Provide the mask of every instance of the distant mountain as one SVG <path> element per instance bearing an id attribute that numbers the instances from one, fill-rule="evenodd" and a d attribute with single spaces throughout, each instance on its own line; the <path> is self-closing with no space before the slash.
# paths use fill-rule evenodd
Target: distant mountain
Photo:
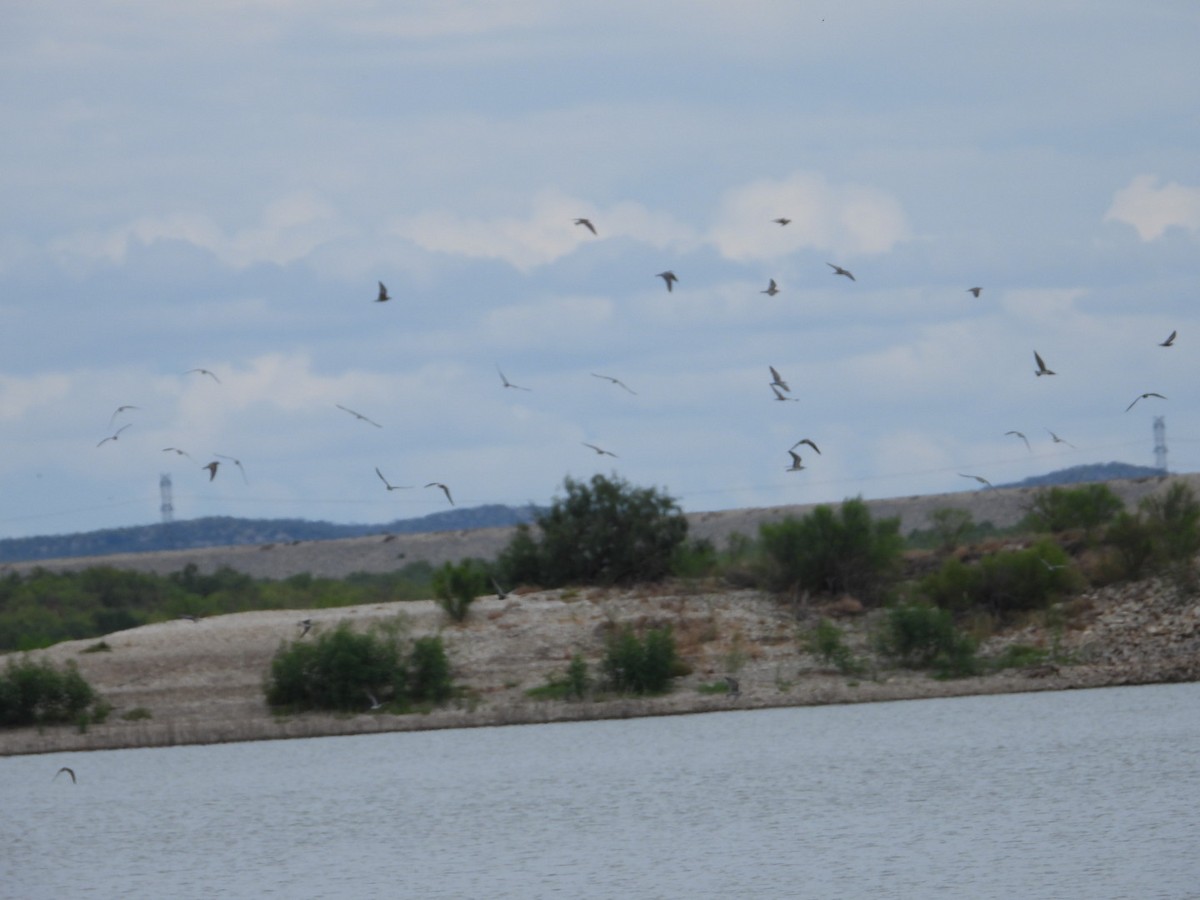
<path id="1" fill-rule="evenodd" d="M 542 510 L 535 506 L 513 507 L 494 504 L 470 508 L 455 509 L 380 525 L 339 524 L 299 519 L 247 519 L 228 517 L 209 517 L 169 523 L 100 530 L 92 532 L 0 540 L 0 563 L 238 545 L 323 540 L 389 533 L 403 534 L 466 530 L 508 526 L 531 521 Z"/>
<path id="2" fill-rule="evenodd" d="M 1081 465 L 1055 471 L 1043 475 L 1030 477 L 1018 482 L 1002 484 L 996 487 L 1013 488 L 1041 487 L 1105 481 L 1165 476 L 1168 472 L 1158 468 L 1114 462 Z"/>

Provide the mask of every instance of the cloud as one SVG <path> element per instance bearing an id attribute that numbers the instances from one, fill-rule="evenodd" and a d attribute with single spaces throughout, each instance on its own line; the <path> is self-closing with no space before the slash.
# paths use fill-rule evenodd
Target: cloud
<path id="1" fill-rule="evenodd" d="M 781 180 L 758 180 L 730 191 L 723 198 L 717 222 L 708 236 L 726 258 L 737 260 L 774 259 L 805 247 L 851 255 L 884 253 L 912 235 L 899 201 L 883 190 L 853 183 L 833 184 L 817 173 L 797 172 Z M 771 223 L 777 217 L 791 218 L 790 224 L 781 227 Z"/>
<path id="2" fill-rule="evenodd" d="M 1104 221 L 1117 221 L 1134 226 L 1143 242 L 1161 238 L 1169 227 L 1180 227 L 1200 236 L 1200 188 L 1188 187 L 1172 181 L 1158 188 L 1158 176 L 1142 174 L 1135 177 L 1128 186 L 1116 192 L 1111 206 L 1105 215 Z"/>

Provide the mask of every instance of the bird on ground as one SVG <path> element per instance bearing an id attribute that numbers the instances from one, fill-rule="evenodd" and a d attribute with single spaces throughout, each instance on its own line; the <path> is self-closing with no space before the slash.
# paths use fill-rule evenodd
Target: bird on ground
<path id="1" fill-rule="evenodd" d="M 310 631 L 313 625 L 311 618 L 306 618 L 297 623 L 302 630 L 300 636 L 301 639 Z"/>
<path id="2" fill-rule="evenodd" d="M 1073 449 L 1077 449 L 1074 445 L 1064 439 L 1061 438 L 1055 433 L 1049 429 L 1046 429 L 1052 438 L 1054 443 L 1063 443 L 1065 444 Z"/>
<path id="3" fill-rule="evenodd" d="M 1035 375 L 1039 376 L 1048 375 L 1054 375 L 1057 373 L 1048 369 L 1044 361 L 1035 349 L 1034 355 L 1037 368 L 1035 371 Z"/>
<path id="4" fill-rule="evenodd" d="M 217 461 L 213 461 L 201 468 L 208 470 L 210 475 L 210 483 L 215 477 L 220 463 Z"/>
<path id="5" fill-rule="evenodd" d="M 182 614 L 178 617 L 180 620 L 184 620 L 192 622 L 193 624 L 198 622 L 198 617 L 193 614 L 186 613 Z"/>
<path id="6" fill-rule="evenodd" d="M 494 576 L 490 578 L 498 599 L 504 600 L 508 596 L 508 592 L 502 588 Z"/>
<path id="7" fill-rule="evenodd" d="M 779 293 L 776 282 L 772 277 L 769 281 L 768 288 L 760 292 L 772 297 Z"/>
<path id="8" fill-rule="evenodd" d="M 178 455 L 187 457 L 190 459 L 194 459 L 190 454 L 180 448 L 172 447 L 163 448 L 162 452 L 173 452 Z"/>
<path id="9" fill-rule="evenodd" d="M 1148 392 L 1140 395 L 1133 400 L 1125 410 L 1127 413 L 1140 399 L 1147 399 L 1152 397 L 1162 399 L 1168 399 L 1162 394 L 1155 392 Z"/>
<path id="10" fill-rule="evenodd" d="M 792 450 L 802 445 L 807 445 L 820 455 L 821 452 L 815 443 L 810 439 L 805 438 L 798 441 L 793 445 Z"/>
<path id="11" fill-rule="evenodd" d="M 781 226 L 785 226 L 792 221 L 790 218 L 780 217 L 772 220 L 773 222 L 778 224 Z"/>
<path id="12" fill-rule="evenodd" d="M 1031 453 L 1031 447 L 1026 435 L 1019 431 L 1013 430 L 1005 431 L 1005 435 L 1013 435 L 1018 437 L 1024 441 L 1028 449 Z"/>
<path id="13" fill-rule="evenodd" d="M 382 703 L 377 698 L 369 689 L 364 689 L 370 703 L 369 709 L 373 711 L 382 707 Z"/>
<path id="14" fill-rule="evenodd" d="M 959 473 L 961 477 L 973 479 L 989 488 L 993 487 L 992 483 L 982 476 Z"/>
<path id="15" fill-rule="evenodd" d="M 129 423 L 120 428 L 113 434 L 103 439 L 96 445 L 97 447 L 101 446 L 109 441 L 117 441 L 120 434 L 129 427 L 131 427 Z"/>
<path id="16" fill-rule="evenodd" d="M 75 773 L 70 767 L 63 766 L 55 773 L 54 779 L 57 779 L 58 776 L 65 772 L 69 775 L 73 784 L 78 782 L 77 781 Z"/>
<path id="17" fill-rule="evenodd" d="M 584 226 L 594 235 L 598 234 L 592 222 L 586 218 L 576 218 L 573 223 L 577 226 Z"/>
<path id="18" fill-rule="evenodd" d="M 595 373 L 590 373 L 592 376 L 612 382 L 612 383 L 621 387 L 628 392 L 635 395 L 638 393 L 630 388 L 623 382 L 619 379 L 611 376 Z"/>
<path id="19" fill-rule="evenodd" d="M 601 448 L 593 444 L 581 442 L 583 446 L 593 449 L 598 455 L 605 455 L 615 457 L 613 458 L 618 458 L 616 454 L 612 452 Z"/>
<path id="20" fill-rule="evenodd" d="M 342 410 L 343 413 L 348 413 L 354 416 L 355 419 L 366 422 L 367 425 L 372 425 L 382 429 L 383 426 L 373 419 L 369 419 L 361 413 L 355 413 L 354 410 L 347 407 L 343 407 L 341 403 L 334 403 L 334 406 Z"/>
<path id="21" fill-rule="evenodd" d="M 799 471 L 804 469 L 800 455 L 793 450 L 788 450 L 789 454 L 792 460 L 791 465 L 784 471 Z"/>
<path id="22" fill-rule="evenodd" d="M 971 293 L 975 298 L 979 298 L 980 295 L 983 288 L 978 286 L 976 287 L 967 288 L 967 292 Z"/>
<path id="23" fill-rule="evenodd" d="M 783 391 L 790 392 L 790 387 L 782 378 L 779 373 L 774 367 L 769 365 L 768 367 L 773 379 L 770 383 L 772 386 L 777 387 Z"/>
<path id="24" fill-rule="evenodd" d="M 731 698 L 736 699 L 740 696 L 740 687 L 738 679 L 727 674 L 724 678 L 726 685 L 728 694 Z"/>
<path id="25" fill-rule="evenodd" d="M 658 274 L 657 277 L 663 278 L 669 292 L 673 292 L 673 283 L 679 280 L 673 271 L 668 270 Z"/>
<path id="26" fill-rule="evenodd" d="M 117 408 L 110 417 L 110 427 L 112 427 L 116 417 L 122 412 L 130 410 L 137 410 L 141 408 L 133 405 L 122 405 Z"/>
<path id="27" fill-rule="evenodd" d="M 386 487 L 389 492 L 394 490 L 403 489 L 410 489 L 414 486 L 400 486 L 391 484 L 386 478 L 378 467 L 375 467 L 375 472 Z"/>
<path id="28" fill-rule="evenodd" d="M 228 460 L 234 463 L 241 473 L 245 483 L 248 484 L 248 480 L 243 466 L 240 460 L 230 456 L 214 453 L 213 455 L 219 458 Z"/>
<path id="29" fill-rule="evenodd" d="M 1173 330 L 1166 340 L 1160 343 L 1159 346 L 1165 347 L 1169 347 L 1173 346 L 1175 340 L 1177 335 L 1177 331 Z"/>
<path id="30" fill-rule="evenodd" d="M 502 380 L 502 384 L 504 388 L 510 388 L 525 391 L 531 391 L 532 389 L 514 384 L 508 381 L 508 380 L 498 365 L 496 363 L 496 368 Z"/>
<path id="31" fill-rule="evenodd" d="M 378 284 L 378 294 L 375 302 L 385 302 L 392 299 L 387 290 L 386 286 L 380 281 Z"/>
<path id="32" fill-rule="evenodd" d="M 800 402 L 797 398 L 785 397 L 777 385 L 771 382 L 770 386 L 774 393 L 777 401 L 785 401 Z"/>
<path id="33" fill-rule="evenodd" d="M 826 262 L 835 271 L 831 274 L 844 276 L 853 281 L 857 280 L 849 270 L 834 264 Z"/>
<path id="34" fill-rule="evenodd" d="M 447 485 L 439 482 L 432 482 L 425 485 L 425 487 L 437 487 L 441 489 L 452 506 L 455 505 L 451 495 L 451 493 Z"/>
<path id="35" fill-rule="evenodd" d="M 185 374 L 197 373 L 208 376 L 218 383 L 221 383 L 219 378 L 211 371 L 203 368 L 193 368 L 184 373 Z"/>

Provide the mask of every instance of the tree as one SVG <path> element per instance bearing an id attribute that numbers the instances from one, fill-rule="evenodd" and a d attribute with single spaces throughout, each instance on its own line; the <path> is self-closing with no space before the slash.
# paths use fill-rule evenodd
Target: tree
<path id="1" fill-rule="evenodd" d="M 687 522 L 675 501 L 655 489 L 631 487 L 626 481 L 597 474 L 587 484 L 567 478 L 564 483 L 566 496 L 556 499 L 549 510 L 536 519 L 540 539 L 535 539 L 532 530 L 523 525 L 499 557 L 499 566 L 506 581 L 558 586 L 573 583 L 608 585 L 660 580 L 669 574 L 678 547 L 686 540 Z"/>
<path id="2" fill-rule="evenodd" d="M 1113 519 L 1125 506 L 1120 498 L 1105 484 L 1097 483 L 1075 488 L 1055 487 L 1037 492 L 1026 508 L 1027 514 L 1026 521 L 1029 526 L 1040 531 L 1060 532 L 1076 528 L 1083 529 L 1089 533 Z"/>

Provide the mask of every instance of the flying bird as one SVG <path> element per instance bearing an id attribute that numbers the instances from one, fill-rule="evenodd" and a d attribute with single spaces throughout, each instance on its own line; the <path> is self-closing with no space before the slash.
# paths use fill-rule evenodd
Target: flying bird
<path id="1" fill-rule="evenodd" d="M 1049 375 L 1056 375 L 1054 371 L 1048 369 L 1044 361 L 1035 349 L 1034 353 L 1037 369 L 1034 374 L 1038 376 Z"/>
<path id="2" fill-rule="evenodd" d="M 778 224 L 781 226 L 785 226 L 792 221 L 790 218 L 780 217 L 772 220 L 773 222 Z"/>
<path id="3" fill-rule="evenodd" d="M 779 293 L 776 282 L 772 277 L 769 281 L 768 288 L 760 292 L 772 297 Z"/>
<path id="4" fill-rule="evenodd" d="M 502 588 L 494 576 L 490 578 L 498 598 L 502 600 L 508 596 L 508 592 Z"/>
<path id="5" fill-rule="evenodd" d="M 769 365 L 769 369 L 773 379 L 770 383 L 772 386 L 777 387 L 785 391 L 790 392 L 790 387 L 782 378 L 778 372 L 774 367 Z"/>
<path id="6" fill-rule="evenodd" d="M 132 405 L 122 405 L 115 410 L 110 418 L 110 427 L 112 426 L 117 416 L 124 411 L 141 409 L 140 407 Z"/>
<path id="7" fill-rule="evenodd" d="M 54 779 L 57 779 L 58 776 L 65 772 L 70 776 L 73 784 L 78 782 L 77 781 L 75 773 L 70 767 L 63 766 L 55 773 Z"/>
<path id="8" fill-rule="evenodd" d="M 302 630 L 300 636 L 302 639 L 311 629 L 313 624 L 311 618 L 306 618 L 297 623 Z"/>
<path id="9" fill-rule="evenodd" d="M 959 473 L 960 477 L 973 479 L 983 485 L 989 488 L 994 487 L 991 482 L 982 476 Z"/>
<path id="10" fill-rule="evenodd" d="M 792 450 L 802 445 L 807 445 L 820 455 L 821 452 L 815 443 L 810 439 L 805 438 L 800 440 L 793 445 Z"/>
<path id="11" fill-rule="evenodd" d="M 381 708 L 382 704 L 372 692 L 368 689 L 364 689 L 370 703 L 370 710 L 375 710 Z"/>
<path id="12" fill-rule="evenodd" d="M 210 482 L 214 479 L 220 464 L 218 461 L 213 461 L 201 468 L 208 470 L 210 474 Z"/>
<path id="13" fill-rule="evenodd" d="M 1133 400 L 1125 410 L 1127 413 L 1140 399 L 1147 399 L 1153 397 L 1161 399 L 1168 399 L 1162 394 L 1155 392 L 1148 392 L 1140 395 Z"/>
<path id="14" fill-rule="evenodd" d="M 1160 343 L 1159 346 L 1166 347 L 1172 347 L 1177 335 L 1177 331 L 1173 330 L 1166 340 Z"/>
<path id="15" fill-rule="evenodd" d="M 573 223 L 577 226 L 584 226 L 594 235 L 598 234 L 592 222 L 586 218 L 576 218 Z"/>
<path id="16" fill-rule="evenodd" d="M 1005 432 L 1006 435 L 1013 435 L 1018 437 L 1024 441 L 1028 449 L 1031 453 L 1031 447 L 1026 435 L 1019 431 L 1014 430 L 1010 430 Z"/>
<path id="17" fill-rule="evenodd" d="M 774 393 L 777 401 L 788 401 L 799 402 L 798 398 L 785 397 L 776 384 L 772 383 L 768 386 L 770 386 Z"/>
<path id="18" fill-rule="evenodd" d="M 583 446 L 593 449 L 598 455 L 607 455 L 618 459 L 617 454 L 601 448 L 593 444 L 581 442 Z"/>
<path id="19" fill-rule="evenodd" d="M 627 385 L 617 378 L 611 376 L 595 373 L 590 373 L 592 376 L 612 382 L 612 383 L 621 387 L 628 392 L 636 395 L 637 392 L 627 386 Z"/>
<path id="20" fill-rule="evenodd" d="M 190 459 L 194 459 L 190 454 L 180 448 L 172 447 L 163 448 L 162 452 L 174 452 L 175 454 L 188 457 Z"/>
<path id="21" fill-rule="evenodd" d="M 437 487 L 441 489 L 452 506 L 455 505 L 449 489 L 445 484 L 437 482 L 432 482 L 425 485 L 425 487 Z"/>
<path id="22" fill-rule="evenodd" d="M 184 373 L 185 374 L 197 373 L 208 376 L 218 383 L 221 383 L 219 378 L 211 371 L 203 368 L 193 368 Z"/>
<path id="23" fill-rule="evenodd" d="M 828 265 L 835 270 L 832 274 L 845 276 L 852 281 L 856 280 L 853 274 L 848 270 L 842 267 L 827 262 Z"/>
<path id="24" fill-rule="evenodd" d="M 967 292 L 971 293 L 975 298 L 979 298 L 980 295 L 983 288 L 978 286 L 976 287 L 967 288 Z"/>
<path id="25" fill-rule="evenodd" d="M 1049 429 L 1046 429 L 1052 438 L 1054 443 L 1063 443 L 1072 448 L 1073 449 L 1077 449 L 1074 445 L 1064 439 L 1060 438 L 1059 436 Z"/>
<path id="26" fill-rule="evenodd" d="M 113 434 L 101 440 L 96 446 L 98 447 L 109 441 L 117 441 L 120 434 L 129 427 L 131 427 L 129 423 L 120 428 Z"/>
<path id="27" fill-rule="evenodd" d="M 508 381 L 508 380 L 498 365 L 496 363 L 496 368 L 502 380 L 502 384 L 504 388 L 510 388 L 525 391 L 531 391 L 532 389 L 514 384 Z"/>
<path id="28" fill-rule="evenodd" d="M 1038 558 L 1041 563 L 1045 566 L 1047 570 L 1052 572 L 1061 569 L 1066 568 L 1066 564 L 1052 564 L 1040 556 Z"/>
<path id="29" fill-rule="evenodd" d="M 359 420 L 361 420 L 378 428 L 382 428 L 381 425 L 368 417 L 357 412 L 340 404 L 335 404 L 336 407 L 350 414 Z"/>
<path id="30" fill-rule="evenodd" d="M 240 460 L 233 457 L 214 453 L 213 455 L 219 458 L 228 460 L 234 463 L 241 473 L 245 483 L 248 484 L 248 480 L 246 476 L 244 468 Z"/>
<path id="31" fill-rule="evenodd" d="M 804 469 L 800 455 L 793 450 L 788 450 L 789 454 L 792 460 L 791 465 L 784 471 L 799 471 Z"/>
<path id="32" fill-rule="evenodd" d="M 402 486 L 392 485 L 386 478 L 378 467 L 375 467 L 375 472 L 386 487 L 389 492 L 398 489 L 411 489 L 413 486 Z"/>
<path id="33" fill-rule="evenodd" d="M 386 286 L 380 281 L 378 284 L 378 294 L 375 302 L 385 302 L 392 299 L 387 290 Z"/>
<path id="34" fill-rule="evenodd" d="M 726 684 L 728 696 L 734 699 L 740 698 L 740 687 L 738 679 L 727 674 L 724 678 Z"/>
<path id="35" fill-rule="evenodd" d="M 656 276 L 663 278 L 669 292 L 673 292 L 673 283 L 679 280 L 677 276 L 670 270 L 660 273 Z"/>

